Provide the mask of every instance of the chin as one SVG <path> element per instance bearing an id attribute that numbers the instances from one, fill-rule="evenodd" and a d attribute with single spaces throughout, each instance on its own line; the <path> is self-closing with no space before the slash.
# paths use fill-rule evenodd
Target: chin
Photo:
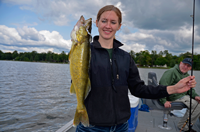
<path id="1" fill-rule="evenodd" d="M 102 37 L 106 40 L 112 39 L 112 37 Z"/>

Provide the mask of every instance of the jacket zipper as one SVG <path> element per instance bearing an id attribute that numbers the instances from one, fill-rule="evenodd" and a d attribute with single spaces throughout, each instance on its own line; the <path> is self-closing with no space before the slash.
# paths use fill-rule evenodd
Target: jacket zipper
<path id="1" fill-rule="evenodd" d="M 116 77 L 118 81 L 119 78 L 118 67 L 115 57 L 114 60 L 116 67 L 116 75 L 117 73 Z"/>
<path id="2" fill-rule="evenodd" d="M 116 98 L 115 100 L 115 95 L 114 94 L 118 93 L 117 92 L 117 91 L 114 85 L 114 77 L 113 70 L 112 59 L 110 59 L 111 70 L 111 74 L 112 80 L 111 78 L 112 83 L 111 81 L 112 87 L 113 88 L 115 92 L 113 93 L 113 100 L 114 110 L 115 120 L 115 124 L 117 124 L 117 120 L 116 107 L 115 102 Z"/>
<path id="3" fill-rule="evenodd" d="M 112 59 L 110 59 L 111 70 L 112 82 L 112 88 L 113 88 L 116 93 L 117 91 L 114 85 L 114 76 L 113 72 Z"/>

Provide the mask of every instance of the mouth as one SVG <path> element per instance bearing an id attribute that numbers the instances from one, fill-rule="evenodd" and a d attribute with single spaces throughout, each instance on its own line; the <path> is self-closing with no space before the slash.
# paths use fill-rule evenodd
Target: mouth
<path id="1" fill-rule="evenodd" d="M 105 35 L 106 34 L 109 34 L 113 31 L 104 30 Z"/>

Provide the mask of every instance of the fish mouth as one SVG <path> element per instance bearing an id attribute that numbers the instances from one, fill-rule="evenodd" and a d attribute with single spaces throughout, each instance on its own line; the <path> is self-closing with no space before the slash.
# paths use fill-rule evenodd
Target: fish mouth
<path id="1" fill-rule="evenodd" d="M 90 18 L 86 20 L 85 21 L 84 25 L 86 26 L 86 30 L 88 31 L 88 34 L 91 34 L 92 26 L 91 27 L 92 23 L 92 18 Z"/>
<path id="2" fill-rule="evenodd" d="M 91 32 L 92 28 L 91 24 L 92 26 L 92 18 L 90 18 L 86 20 L 85 19 L 83 16 L 84 15 L 82 15 L 74 27 L 74 29 L 72 31 L 70 37 L 71 35 L 71 40 L 75 42 L 79 42 L 78 41 L 77 37 L 80 36 L 80 33 L 77 32 L 82 31 L 82 29 L 86 30 L 87 34 L 91 35 L 90 36 L 89 39 L 90 43 L 92 39 L 91 40 L 92 37 Z"/>

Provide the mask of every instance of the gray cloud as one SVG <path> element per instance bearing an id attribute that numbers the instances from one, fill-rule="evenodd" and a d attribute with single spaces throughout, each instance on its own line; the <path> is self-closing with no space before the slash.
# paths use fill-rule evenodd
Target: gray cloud
<path id="1" fill-rule="evenodd" d="M 29 10 L 36 13 L 41 22 L 50 22 L 60 26 L 66 25 L 72 27 L 71 22 L 78 20 L 81 15 L 83 15 L 87 18 L 92 17 L 95 22 L 97 11 L 102 7 L 107 4 L 113 4 L 118 6 L 121 10 L 123 14 L 122 29 L 118 31 L 117 38 L 119 39 L 125 44 L 124 49 L 128 51 L 133 50 L 138 52 L 142 50 L 157 50 L 159 53 L 159 50 L 168 50 L 170 53 L 177 54 L 188 52 L 191 52 L 192 34 L 192 19 L 190 16 L 193 12 L 193 1 L 185 0 L 125 0 L 86 0 L 83 2 L 79 2 L 79 0 L 51 0 L 53 1 L 45 0 L 27 0 L 26 2 L 23 0 L 12 0 L 4 1 L 1 2 L 7 2 L 7 3 L 20 5 L 20 9 L 25 10 Z M 1 42 L 6 42 L 7 45 L 12 44 L 16 42 L 26 45 L 28 41 L 28 43 L 36 46 L 42 44 L 54 47 L 69 49 L 70 47 L 70 40 L 64 40 L 58 31 L 50 33 L 49 31 L 42 32 L 28 28 L 17 29 L 17 34 L 8 35 L 9 33 L 4 32 L 3 35 L 5 36 L 0 36 Z M 200 1 L 196 0 L 195 29 L 195 52 L 200 53 Z M 9 42 L 7 42 L 6 35 L 9 39 Z M 30 42 L 27 40 L 33 40 Z M 53 34 L 54 37 L 50 36 Z"/>

